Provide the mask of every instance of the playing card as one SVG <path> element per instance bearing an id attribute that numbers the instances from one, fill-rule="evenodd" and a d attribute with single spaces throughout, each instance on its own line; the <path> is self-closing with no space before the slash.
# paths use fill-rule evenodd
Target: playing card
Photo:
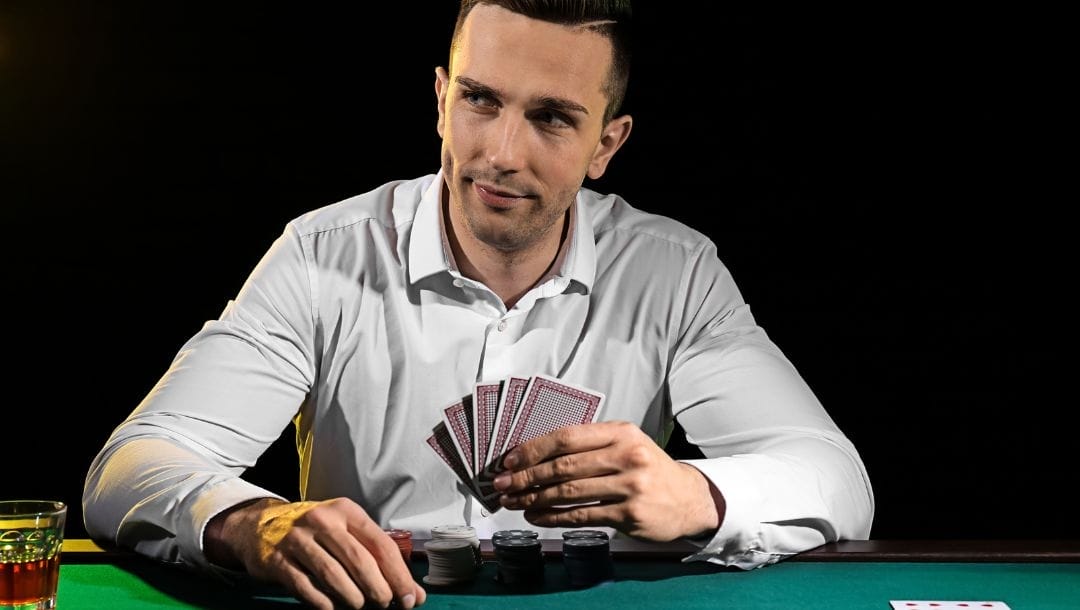
<path id="1" fill-rule="evenodd" d="M 451 469 L 474 497 L 491 513 L 500 510 L 499 493 L 493 487 L 494 476 L 501 470 L 501 461 L 505 450 L 564 426 L 591 422 L 595 420 L 605 397 L 602 393 L 562 382 L 552 377 L 538 375 L 528 379 L 513 376 L 501 382 L 476 384 L 472 393 L 442 409 L 441 419 L 425 442 Z"/>
<path id="2" fill-rule="evenodd" d="M 893 610 L 1010 610 L 1009 606 L 1004 602 L 1000 601 L 926 601 L 904 600 L 889 601 Z"/>
<path id="3" fill-rule="evenodd" d="M 506 441 L 509 437 L 513 421 L 521 404 L 521 400 L 529 383 L 529 378 L 511 376 L 504 381 L 499 403 L 496 413 L 496 420 L 493 427 L 494 431 L 490 446 L 484 461 L 485 467 L 478 478 L 482 482 L 486 483 L 493 479 L 497 471 L 492 467 L 494 461 L 502 455 Z"/>
<path id="4" fill-rule="evenodd" d="M 555 378 L 544 375 L 537 375 L 532 377 L 526 390 L 514 422 L 503 453 L 523 443 L 563 427 L 594 422 L 606 395 L 602 393 L 565 383 Z"/>
<path id="5" fill-rule="evenodd" d="M 502 495 L 500 492 L 496 492 L 486 495 L 482 494 L 478 492 L 473 495 L 477 500 L 490 514 L 494 514 L 503 508 L 498 498 Z"/>
<path id="6" fill-rule="evenodd" d="M 459 480 L 468 490 L 489 512 L 494 513 L 502 508 L 499 502 L 497 493 L 482 493 L 470 476 L 464 463 L 462 462 L 452 439 L 452 435 L 444 421 L 440 421 L 435 427 L 432 434 L 426 438 L 426 443 L 455 474 Z"/>
<path id="7" fill-rule="evenodd" d="M 452 470 L 463 484 L 472 491 L 474 487 L 467 469 L 457 454 L 449 431 L 445 423 L 440 421 L 433 430 L 433 434 L 426 438 L 427 444 Z"/>
<path id="8" fill-rule="evenodd" d="M 469 480 L 475 475 L 473 468 L 473 453 L 472 424 L 473 414 L 471 406 L 472 395 L 463 398 L 444 408 L 442 412 L 442 418 L 449 432 L 456 453 L 467 469 Z"/>
<path id="9" fill-rule="evenodd" d="M 474 429 L 473 437 L 474 441 L 473 456 L 473 472 L 480 473 L 483 469 L 486 463 L 500 401 L 502 381 L 491 383 L 480 383 L 475 385 L 472 400 L 475 412 L 472 418 Z"/>

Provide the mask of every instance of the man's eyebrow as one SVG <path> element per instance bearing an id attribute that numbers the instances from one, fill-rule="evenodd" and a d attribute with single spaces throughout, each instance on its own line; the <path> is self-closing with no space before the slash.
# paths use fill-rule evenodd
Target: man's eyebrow
<path id="1" fill-rule="evenodd" d="M 490 96 L 497 99 L 501 98 L 500 93 L 495 89 L 469 78 L 461 76 L 457 76 L 455 79 L 458 84 L 471 92 Z"/>
<path id="2" fill-rule="evenodd" d="M 546 96 L 540 98 L 541 104 L 547 109 L 559 111 L 565 113 L 579 113 L 589 115 L 588 109 L 576 102 L 562 98 Z"/>
<path id="3" fill-rule="evenodd" d="M 542 96 L 538 100 L 541 105 L 545 108 L 566 113 L 578 113 L 589 115 L 588 109 L 579 103 L 563 98 L 555 96 Z M 458 84 L 471 92 L 490 96 L 496 99 L 500 99 L 503 97 L 498 90 L 467 77 L 461 76 L 455 78 Z"/>

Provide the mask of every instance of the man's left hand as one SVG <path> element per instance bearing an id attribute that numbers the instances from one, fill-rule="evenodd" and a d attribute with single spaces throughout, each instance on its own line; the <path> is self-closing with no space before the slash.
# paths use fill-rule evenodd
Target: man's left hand
<path id="1" fill-rule="evenodd" d="M 602 422 L 565 427 L 522 444 L 511 451 L 503 461 L 507 471 L 495 478 L 494 487 L 504 493 L 500 501 L 505 508 L 524 510 L 526 521 L 541 527 L 608 526 L 637 538 L 662 541 L 714 532 L 723 518 L 723 499 L 720 493 L 699 470 L 689 465 L 675 461 L 637 426 L 627 422 Z"/>

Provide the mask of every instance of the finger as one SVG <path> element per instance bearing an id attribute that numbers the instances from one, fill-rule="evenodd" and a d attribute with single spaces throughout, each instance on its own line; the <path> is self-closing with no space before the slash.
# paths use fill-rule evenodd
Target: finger
<path id="1" fill-rule="evenodd" d="M 415 605 L 419 606 L 425 603 L 426 599 L 426 592 L 423 588 L 418 585 L 415 585 L 414 593 L 415 597 Z"/>
<path id="2" fill-rule="evenodd" d="M 619 478 L 611 476 L 576 479 L 545 487 L 528 489 L 521 492 L 502 496 L 500 500 L 504 507 L 516 510 L 525 510 L 552 507 L 561 505 L 578 504 L 597 502 L 606 503 L 621 502 L 628 497 L 626 490 L 618 484 Z"/>
<path id="3" fill-rule="evenodd" d="M 347 573 L 352 583 L 361 594 L 362 598 L 380 606 L 388 605 L 393 596 L 389 586 L 383 577 L 381 568 L 376 558 L 372 556 L 364 545 L 351 536 L 336 535 L 329 533 L 319 536 L 319 542 L 328 549 Z M 352 599 L 346 599 L 350 604 Z"/>
<path id="4" fill-rule="evenodd" d="M 332 610 L 334 606 L 334 601 L 312 582 L 311 576 L 293 561 L 282 556 L 281 560 L 276 564 L 274 580 L 280 583 L 297 599 L 314 608 L 322 610 Z"/>
<path id="5" fill-rule="evenodd" d="M 567 528 L 603 526 L 619 529 L 624 522 L 620 503 L 606 504 L 602 503 L 583 506 L 561 507 L 550 507 L 527 510 L 522 514 L 528 522 L 541 527 L 560 527 Z"/>
<path id="6" fill-rule="evenodd" d="M 596 449 L 611 445 L 626 433 L 627 425 L 637 431 L 637 427 L 625 422 L 601 422 L 563 427 L 517 446 L 506 455 L 503 463 L 506 468 L 514 470 L 530 467 L 557 456 Z"/>
<path id="7" fill-rule="evenodd" d="M 364 593 L 342 564 L 321 541 L 314 538 L 305 538 L 294 543 L 291 556 L 310 576 L 320 588 L 331 593 L 353 608 L 361 608 L 365 602 Z"/>
<path id="8" fill-rule="evenodd" d="M 371 589 L 374 599 L 381 603 L 384 599 L 387 604 L 393 599 L 401 600 L 406 607 L 410 596 L 413 604 L 419 604 L 427 597 L 421 586 L 416 583 L 396 544 L 360 507 L 353 504 L 354 510 L 349 510 L 348 527 L 353 538 L 363 545 L 366 554 L 373 559 L 377 569 L 367 576 L 361 586 L 367 592 L 364 583 L 370 581 L 375 588 Z"/>
<path id="9" fill-rule="evenodd" d="M 614 474 L 620 471 L 615 454 L 605 447 L 599 450 L 565 454 L 519 471 L 502 473 L 495 478 L 493 484 L 496 489 L 505 493 L 514 493 L 528 490 L 535 487 L 545 487 L 568 481 Z"/>

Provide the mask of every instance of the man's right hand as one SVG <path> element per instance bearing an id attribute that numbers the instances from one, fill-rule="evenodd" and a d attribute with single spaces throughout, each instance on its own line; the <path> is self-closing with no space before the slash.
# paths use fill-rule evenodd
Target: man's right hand
<path id="1" fill-rule="evenodd" d="M 212 519 L 204 532 L 204 549 L 208 560 L 222 567 L 243 570 L 258 579 L 282 584 L 298 599 L 316 608 L 331 610 L 337 603 L 359 609 L 369 602 L 386 608 L 395 598 L 404 609 L 425 603 L 426 592 L 414 581 L 397 545 L 354 501 L 345 498 L 292 503 L 267 498 L 229 508 Z"/>

